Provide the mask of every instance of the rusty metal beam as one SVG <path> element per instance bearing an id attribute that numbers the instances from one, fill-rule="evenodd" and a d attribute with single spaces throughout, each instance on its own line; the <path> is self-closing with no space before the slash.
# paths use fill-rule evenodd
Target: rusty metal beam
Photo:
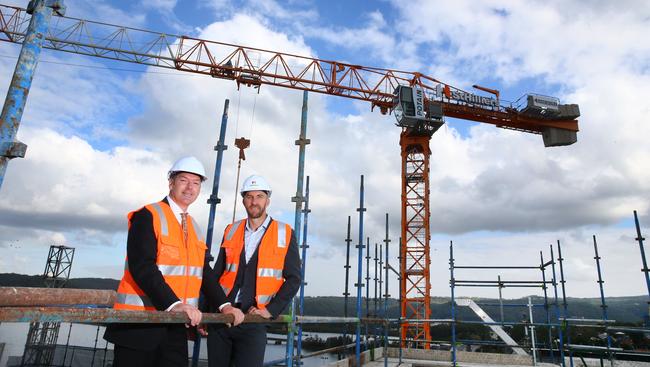
<path id="1" fill-rule="evenodd" d="M 51 307 L 0 307 L 0 321 L 5 322 L 64 322 L 87 323 L 186 323 L 190 321 L 185 314 L 180 312 L 115 310 L 111 308 L 73 308 Z M 204 313 L 201 321 L 206 324 L 219 323 L 229 323 L 234 321 L 232 315 Z M 245 321 L 249 323 L 270 322 L 258 316 L 247 315 Z M 271 322 L 287 322 L 282 316 Z"/>
<path id="2" fill-rule="evenodd" d="M 120 323 L 185 323 L 189 321 L 184 313 L 157 311 L 133 311 L 102 308 L 75 308 L 53 307 L 0 307 L 0 322 L 68 322 L 97 324 Z M 383 319 L 369 318 L 360 320 L 356 318 L 307 316 L 295 318 L 297 323 L 306 324 L 329 323 L 384 323 L 389 321 Z M 231 315 L 216 313 L 203 313 L 202 322 L 207 324 L 222 323 L 230 323 L 234 320 Z M 268 320 L 256 315 L 246 315 L 244 323 L 288 323 L 292 321 L 289 315 L 280 315 L 276 320 Z"/>
<path id="3" fill-rule="evenodd" d="M 40 306 L 57 306 L 80 305 L 93 305 L 99 307 L 112 307 L 116 296 L 116 292 L 111 290 L 64 289 L 60 288 L 39 288 L 17 287 L 0 287 L 0 307 Z"/>

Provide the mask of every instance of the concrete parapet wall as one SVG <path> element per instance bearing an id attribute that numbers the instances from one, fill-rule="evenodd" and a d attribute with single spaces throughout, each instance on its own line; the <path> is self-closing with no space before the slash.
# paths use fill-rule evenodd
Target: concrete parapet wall
<path id="1" fill-rule="evenodd" d="M 488 353 L 478 353 L 474 352 L 456 351 L 457 362 L 493 364 L 496 365 L 532 365 L 532 359 L 529 357 L 510 354 Z M 435 350 L 413 349 L 402 349 L 402 359 L 408 359 L 438 361 L 451 361 L 451 351 Z M 391 358 L 399 358 L 399 348 L 388 348 L 388 356 Z"/>
<path id="2" fill-rule="evenodd" d="M 382 346 L 377 348 L 368 350 L 361 353 L 360 357 L 361 365 L 362 365 L 370 361 L 379 360 L 377 359 L 383 358 L 383 350 Z M 327 365 L 329 367 L 356 367 L 356 359 L 354 355 L 353 355 L 348 358 L 333 362 Z"/>

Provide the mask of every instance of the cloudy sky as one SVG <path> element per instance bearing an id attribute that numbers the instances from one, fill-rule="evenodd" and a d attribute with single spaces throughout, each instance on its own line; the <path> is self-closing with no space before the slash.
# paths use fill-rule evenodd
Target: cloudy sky
<path id="1" fill-rule="evenodd" d="M 505 104 L 531 92 L 555 96 L 565 103 L 578 103 L 582 114 L 576 145 L 544 149 L 541 137 L 452 119 L 431 138 L 431 275 L 433 296 L 449 296 L 449 242 L 454 241 L 457 265 L 539 265 L 541 250 L 548 261 L 550 244 L 562 241 L 568 295 L 578 297 L 598 297 L 592 235 L 598 236 L 607 296 L 646 294 L 632 212 L 638 210 L 646 236 L 650 231 L 650 120 L 650 39 L 650 4 L 646 1 L 429 1 L 377 1 L 169 0 L 147 1 L 66 0 L 68 16 L 356 64 L 421 72 L 468 91 L 474 83 L 500 90 Z M 71 277 L 120 277 L 125 250 L 126 213 L 166 195 L 166 172 L 177 157 L 190 154 L 199 157 L 213 175 L 217 137 L 225 98 L 230 100 L 230 115 L 219 197 L 215 227 L 217 240 L 233 213 L 237 159 L 233 138 L 242 136 L 252 140 L 241 176 L 257 173 L 267 176 L 274 187 L 271 215 L 292 224 L 296 184 L 302 91 L 266 86 L 238 90 L 233 82 L 188 73 L 46 50 L 42 54 L 17 138 L 28 145 L 27 157 L 11 161 L 0 194 L 0 272 L 42 274 L 50 244 L 67 245 L 76 249 Z M 390 214 L 391 262 L 397 268 L 400 204 L 399 131 L 393 117 L 371 112 L 369 103 L 310 93 L 307 135 L 312 143 L 307 147 L 305 173 L 311 177 L 307 295 L 340 295 L 343 291 L 347 216 L 352 216 L 352 238 L 358 242 L 359 176 L 366 176 L 366 234 L 372 244 L 383 240 L 385 212 Z M 458 272 L 457 279 L 540 279 L 540 271 Z M 2 42 L 0 46 L 0 88 L 7 89 L 18 54 L 18 46 Z M 211 178 L 191 211 L 206 229 Z M 498 296 L 496 289 L 459 289 L 459 295 Z M 537 289 L 506 288 L 504 297 L 542 293 Z M 397 281 L 391 277 L 391 295 L 397 296 Z M 7 4 L 25 6 L 27 1 L 3 1 Z"/>

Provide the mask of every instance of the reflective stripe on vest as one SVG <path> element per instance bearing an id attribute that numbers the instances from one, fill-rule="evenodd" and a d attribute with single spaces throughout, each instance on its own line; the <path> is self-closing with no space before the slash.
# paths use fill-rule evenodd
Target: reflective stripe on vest
<path id="1" fill-rule="evenodd" d="M 265 305 L 269 303 L 275 295 L 275 294 L 271 295 L 260 295 L 256 297 L 256 302 L 257 300 L 258 305 Z"/>
<path id="2" fill-rule="evenodd" d="M 223 285 L 221 285 L 221 287 L 224 292 L 224 294 L 228 295 L 231 289 L 232 288 L 229 288 Z"/>
<path id="3" fill-rule="evenodd" d="M 284 248 L 287 246 L 286 237 L 286 226 L 283 222 L 278 222 L 278 239 L 277 246 L 280 248 Z"/>
<path id="4" fill-rule="evenodd" d="M 133 306 L 146 307 L 154 307 L 153 305 L 147 296 L 143 295 L 131 294 L 117 293 L 116 299 L 116 303 L 119 303 Z"/>
<path id="5" fill-rule="evenodd" d="M 166 236 L 165 237 L 169 235 L 169 232 L 166 218 L 163 210 L 159 203 L 155 203 L 151 205 L 157 212 L 158 216 L 160 219 L 160 224 L 161 232 L 162 236 Z"/>
<path id="6" fill-rule="evenodd" d="M 200 228 L 199 228 L 198 224 L 193 217 L 189 217 L 191 218 L 195 233 L 196 233 L 198 238 L 201 242 L 205 242 L 205 239 Z"/>
<path id="7" fill-rule="evenodd" d="M 186 266 L 182 265 L 156 265 L 163 276 L 185 276 Z M 193 276 L 202 279 L 203 272 L 203 268 L 199 267 L 190 266 L 189 269 L 188 276 Z M 125 271 L 129 270 L 128 263 L 128 258 L 125 262 Z"/>
<path id="8" fill-rule="evenodd" d="M 244 222 L 244 220 L 240 220 L 235 223 L 232 224 L 230 229 L 226 237 L 226 240 L 230 241 L 235 232 L 237 231 L 242 222 Z"/>
<path id="9" fill-rule="evenodd" d="M 188 298 L 185 303 L 189 305 L 191 305 L 198 308 L 199 300 L 199 298 Z"/>
<path id="10" fill-rule="evenodd" d="M 159 269 L 163 276 L 186 276 L 186 269 L 188 269 L 187 275 L 190 276 L 196 277 L 200 279 L 202 278 L 203 268 L 194 266 L 187 267 L 183 265 L 158 265 L 158 269 Z"/>
<path id="11" fill-rule="evenodd" d="M 265 268 L 259 268 L 258 271 L 258 277 L 272 277 L 279 280 L 283 279 L 282 275 L 283 271 L 279 269 Z"/>
<path id="12" fill-rule="evenodd" d="M 233 263 L 227 263 L 225 269 L 225 271 L 230 272 L 236 272 L 237 270 L 237 264 Z"/>

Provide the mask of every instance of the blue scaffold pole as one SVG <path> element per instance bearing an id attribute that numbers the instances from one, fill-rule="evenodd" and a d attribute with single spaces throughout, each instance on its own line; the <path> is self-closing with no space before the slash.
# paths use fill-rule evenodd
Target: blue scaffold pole
<path id="1" fill-rule="evenodd" d="M 205 261 L 208 263 L 213 260 L 211 253 L 211 247 L 213 236 L 216 207 L 221 201 L 218 197 L 221 170 L 223 158 L 223 151 L 227 150 L 227 145 L 224 144 L 228 118 L 229 100 L 225 100 L 220 130 L 219 139 L 217 145 L 213 148 L 217 152 L 212 191 L 210 196 L 207 202 L 210 206 L 207 232 L 206 237 L 206 242 L 207 250 L 205 256 Z M 193 347 L 192 363 L 192 367 L 197 367 L 199 359 L 201 343 L 201 335 L 197 332 L 195 338 L 196 340 Z M 203 302 L 204 298 L 202 294 L 200 296 L 199 305 Z"/>
<path id="2" fill-rule="evenodd" d="M 31 14 L 31 18 L 23 43 L 0 117 L 0 189 L 3 182 L 9 160 L 16 158 L 24 158 L 28 145 L 15 140 L 17 134 L 40 54 L 42 49 L 42 45 L 47 33 L 51 17 L 54 12 L 60 15 L 65 15 L 65 6 L 62 0 L 31 0 L 26 11 Z"/>
<path id="3" fill-rule="evenodd" d="M 540 268 L 542 276 L 542 287 L 544 295 L 544 307 L 546 315 L 546 320 L 547 324 L 551 325 L 550 309 L 548 300 L 548 296 L 545 269 L 546 271 L 545 263 L 542 250 L 540 253 Z M 548 327 L 548 337 L 549 353 L 550 359 L 554 361 L 555 359 L 553 346 L 553 342 L 552 327 Z"/>
<path id="4" fill-rule="evenodd" d="M 636 231 L 637 236 L 635 240 L 638 242 L 640 250 L 643 268 L 640 270 L 644 273 L 648 292 L 648 312 L 645 317 L 646 327 L 650 325 L 650 276 L 645 253 L 644 244 L 643 242 L 645 239 L 642 234 L 636 209 L 634 211 L 634 216 Z"/>
<path id="5" fill-rule="evenodd" d="M 386 221 L 385 226 L 386 232 L 386 236 L 384 240 L 385 246 L 385 285 L 383 311 L 383 317 L 388 320 L 387 304 L 390 298 L 389 289 L 389 244 L 391 241 L 389 237 L 389 215 L 390 214 L 386 213 Z M 389 326 L 386 322 L 384 325 L 384 367 L 388 367 L 388 328 Z"/>
<path id="6" fill-rule="evenodd" d="M 294 232 L 296 241 L 300 242 L 302 211 L 302 206 L 305 199 L 303 193 L 304 170 L 306 145 L 310 144 L 310 140 L 306 138 L 308 111 L 308 92 L 304 90 L 302 109 L 300 134 L 299 139 L 294 142 L 299 146 L 299 154 L 298 171 L 296 195 L 291 200 L 295 202 L 294 225 Z M 286 353 L 286 366 L 293 367 L 294 343 L 295 319 L 295 296 L 290 303 L 289 310 L 292 322 L 288 327 Z"/>
<path id="7" fill-rule="evenodd" d="M 302 252 L 301 273 L 301 283 L 299 301 L 299 315 L 304 317 L 304 289 L 307 284 L 305 281 L 307 248 L 309 248 L 307 243 L 308 219 L 309 214 L 311 211 L 309 208 L 309 193 L 310 179 L 308 175 L 306 178 L 305 195 L 305 206 L 303 211 L 304 215 L 304 226 L 302 235 L 303 237 L 301 248 Z M 298 324 L 297 351 L 297 363 L 300 367 L 301 363 L 302 348 L 302 324 Z"/>
<path id="8" fill-rule="evenodd" d="M 593 236 L 593 241 L 595 257 L 597 267 L 598 281 L 600 293 L 602 313 L 603 322 L 607 322 L 608 316 L 607 307 L 604 292 L 604 286 L 603 288 L 604 280 L 602 279 L 602 275 L 600 263 L 601 257 L 599 256 L 597 243 L 595 234 Z M 613 359 L 613 355 L 611 349 L 612 345 L 611 337 L 609 334 L 609 330 L 605 329 L 607 336 L 607 350 L 611 366 L 614 367 Z"/>
<path id="9" fill-rule="evenodd" d="M 451 352 L 452 366 L 457 366 L 456 353 L 456 326 L 455 303 L 455 293 L 454 286 L 455 288 L 454 269 L 453 241 L 450 241 L 449 251 L 450 255 L 449 262 L 450 275 L 451 305 L 451 320 L 452 318 L 451 329 L 452 334 L 451 337 Z"/>
<path id="10" fill-rule="evenodd" d="M 356 311 L 358 319 L 361 319 L 361 304 L 362 288 L 364 284 L 362 280 L 363 262 L 364 237 L 363 226 L 363 213 L 367 210 L 364 207 L 364 176 L 361 174 L 360 185 L 360 202 L 358 210 L 359 214 L 359 228 L 358 255 L 357 282 L 355 285 L 357 288 Z M 361 327 L 360 323 L 357 323 L 356 328 L 356 333 L 355 356 L 356 366 L 361 366 L 361 361 L 360 356 L 361 348 L 360 337 Z"/>
<path id="11" fill-rule="evenodd" d="M 557 279 L 556 272 L 554 255 L 553 246 L 550 244 L 551 267 L 552 273 L 552 283 L 554 291 L 554 306 L 556 321 L 560 323 L 560 312 L 558 300 Z M 560 326 L 558 329 L 559 343 L 558 348 L 561 361 L 561 365 L 564 367 L 566 366 L 564 351 L 564 339 L 562 327 Z"/>
<path id="12" fill-rule="evenodd" d="M 564 259 L 562 255 L 560 240 L 557 240 L 558 257 L 558 261 L 560 272 L 560 282 L 562 291 L 563 307 L 563 316 L 565 319 L 564 323 L 566 332 L 566 341 L 567 345 L 571 345 L 571 341 L 570 334 L 569 325 L 566 319 L 568 316 L 568 309 L 566 295 L 566 286 L 565 288 L 566 281 L 564 275 L 563 263 Z M 569 355 L 570 367 L 574 367 L 573 358 L 573 353 L 572 348 L 568 350 Z"/>

